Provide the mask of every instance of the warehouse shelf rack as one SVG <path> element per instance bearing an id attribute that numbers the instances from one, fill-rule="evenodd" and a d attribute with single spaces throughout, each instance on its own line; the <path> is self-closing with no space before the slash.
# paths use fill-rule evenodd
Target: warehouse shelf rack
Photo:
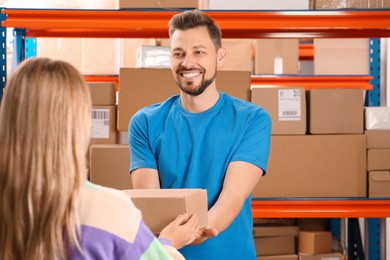
<path id="1" fill-rule="evenodd" d="M 363 37 L 367 38 L 380 37 L 390 37 L 390 12 L 377 9 L 338 11 L 331 10 L 301 11 L 221 11 L 205 10 L 220 25 L 224 38 L 316 38 L 320 37 L 347 38 Z M 1 26 L 26 29 L 26 37 L 91 37 L 146 38 L 168 38 L 167 25 L 170 18 L 181 10 L 171 10 L 151 9 L 141 10 L 137 9 L 125 10 L 77 10 L 3 9 L 2 12 L 7 16 Z"/>
<path id="2" fill-rule="evenodd" d="M 381 218 L 390 217 L 390 199 L 360 199 L 324 198 L 320 199 L 316 198 L 310 199 L 306 198 L 296 199 L 289 198 L 291 199 L 253 199 L 252 203 L 253 215 L 254 218 L 325 218 Z"/>
<path id="3" fill-rule="evenodd" d="M 24 49 L 26 38 L 45 37 L 114 38 L 168 38 L 167 24 L 171 16 L 183 10 L 165 10 L 160 9 L 144 10 L 135 9 L 127 10 L 75 10 L 3 9 L 0 14 L 2 35 L 2 88 L 4 88 L 6 79 L 6 53 L 5 46 L 6 40 L 5 27 L 15 28 L 17 45 L 14 49 L 14 57 L 18 63 L 26 57 Z M 288 11 L 272 11 L 242 10 L 238 11 L 214 10 L 204 10 L 220 25 L 224 38 L 373 38 L 390 37 L 390 10 L 371 9 L 357 10 L 318 10 Z M 253 200 L 252 205 L 254 218 L 276 217 L 303 218 L 309 217 L 320 218 L 356 218 L 360 217 L 372 219 L 390 217 L 390 199 L 346 199 L 326 198 L 324 199 L 293 199 L 283 200 L 275 199 Z M 252 81 L 253 85 L 276 84 L 285 84 L 285 86 L 304 82 L 307 88 L 314 86 L 309 77 L 291 76 L 261 77 L 253 76 Z M 336 86 L 336 79 L 346 86 L 356 83 L 361 89 L 373 89 L 367 81 L 373 79 L 368 76 L 360 76 L 354 77 L 342 76 L 331 78 L 323 77 L 320 85 Z M 118 82 L 117 76 L 86 76 L 86 80 L 111 81 Z M 306 56 L 310 60 L 313 56 L 312 46 L 307 46 L 307 50 L 300 49 L 301 57 Z M 377 105 L 377 87 L 374 86 L 376 92 L 370 105 Z M 0 101 L 2 93 L 0 88 Z"/>

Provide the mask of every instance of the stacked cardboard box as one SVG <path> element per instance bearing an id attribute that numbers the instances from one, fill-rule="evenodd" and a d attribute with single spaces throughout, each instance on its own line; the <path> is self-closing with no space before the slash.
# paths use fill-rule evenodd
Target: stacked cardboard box
<path id="1" fill-rule="evenodd" d="M 366 128 L 365 132 L 367 139 L 367 160 L 368 182 L 368 197 L 390 197 L 390 123 L 389 119 L 390 111 L 390 107 L 367 107 L 365 110 L 365 124 Z"/>
<path id="2" fill-rule="evenodd" d="M 119 189 L 132 189 L 132 183 L 131 176 L 129 172 L 130 168 L 130 158 L 129 147 L 128 145 L 112 144 L 92 144 L 90 150 L 90 181 L 94 183 L 112 188 Z"/>
<path id="3" fill-rule="evenodd" d="M 259 257 L 272 256 L 295 257 L 297 259 L 295 254 L 296 240 L 299 230 L 298 226 L 271 225 L 255 225 L 253 229 L 253 235 L 254 237 L 257 255 Z"/>
<path id="4" fill-rule="evenodd" d="M 116 94 L 115 83 L 107 83 L 96 82 L 92 83 L 87 83 L 90 89 L 92 104 L 91 125 L 91 144 L 115 144 L 117 139 L 116 122 Z"/>
<path id="5" fill-rule="evenodd" d="M 282 105 L 281 93 L 286 97 L 287 90 L 292 93 L 299 91 L 304 92 L 303 88 L 292 87 L 288 88 L 277 87 L 275 88 L 252 88 L 252 102 L 264 107 L 270 113 L 273 124 L 270 155 L 267 174 L 258 184 L 252 193 L 253 197 L 366 197 L 366 143 L 363 131 L 363 90 L 355 89 L 314 89 L 306 91 L 306 101 L 304 95 L 293 95 L 287 100 L 291 105 Z M 292 111 L 286 110 L 287 117 L 283 119 L 283 112 L 287 107 Z"/>
<path id="6" fill-rule="evenodd" d="M 318 260 L 327 259 L 342 260 L 342 254 L 338 252 L 332 252 L 332 236 L 331 232 L 323 231 L 310 232 L 306 231 L 299 231 L 299 244 L 298 248 L 299 254 L 299 260 Z"/>

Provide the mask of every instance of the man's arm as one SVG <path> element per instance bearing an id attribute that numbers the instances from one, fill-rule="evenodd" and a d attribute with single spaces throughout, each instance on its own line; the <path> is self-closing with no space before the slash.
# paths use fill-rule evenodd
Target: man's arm
<path id="1" fill-rule="evenodd" d="M 263 170 L 256 166 L 246 162 L 238 161 L 236 162 L 231 162 L 228 167 L 223 185 L 223 188 L 216 202 L 209 211 L 208 218 L 208 228 L 203 230 L 201 236 L 193 244 L 197 244 L 201 243 L 208 238 L 215 236 L 226 229 L 230 225 L 240 212 L 244 203 L 257 184 L 263 174 Z"/>
<path id="2" fill-rule="evenodd" d="M 140 168 L 135 170 L 131 172 L 132 180 L 132 184 L 134 189 L 160 189 L 160 184 L 157 170 L 148 168 Z"/>

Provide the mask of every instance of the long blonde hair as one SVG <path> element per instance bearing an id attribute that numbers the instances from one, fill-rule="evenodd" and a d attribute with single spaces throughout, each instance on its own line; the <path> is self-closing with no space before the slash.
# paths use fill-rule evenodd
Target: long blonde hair
<path id="1" fill-rule="evenodd" d="M 86 153 L 89 142 L 91 104 L 89 90 L 79 72 L 68 63 L 42 58 L 31 58 L 20 64 L 8 81 L 5 89 L 0 111 L 0 259 L 61 259 L 66 258 L 71 246 L 79 247 L 79 236 L 78 199 L 82 183 L 86 178 Z"/>

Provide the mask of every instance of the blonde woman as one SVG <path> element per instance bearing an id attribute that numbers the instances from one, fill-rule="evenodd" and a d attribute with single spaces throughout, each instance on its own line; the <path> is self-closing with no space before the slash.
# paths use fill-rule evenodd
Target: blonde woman
<path id="1" fill-rule="evenodd" d="M 198 228 L 196 216 L 181 215 L 161 232 L 159 239 L 155 237 L 142 221 L 141 214 L 128 197 L 120 191 L 94 185 L 86 180 L 86 153 L 89 145 L 90 115 L 91 104 L 89 91 L 80 73 L 68 63 L 41 58 L 33 58 L 23 62 L 16 70 L 7 83 L 1 104 L 0 119 L 0 260 L 17 259 L 140 259 L 159 259 L 182 258 L 181 254 L 176 250 L 194 241 Z"/>

